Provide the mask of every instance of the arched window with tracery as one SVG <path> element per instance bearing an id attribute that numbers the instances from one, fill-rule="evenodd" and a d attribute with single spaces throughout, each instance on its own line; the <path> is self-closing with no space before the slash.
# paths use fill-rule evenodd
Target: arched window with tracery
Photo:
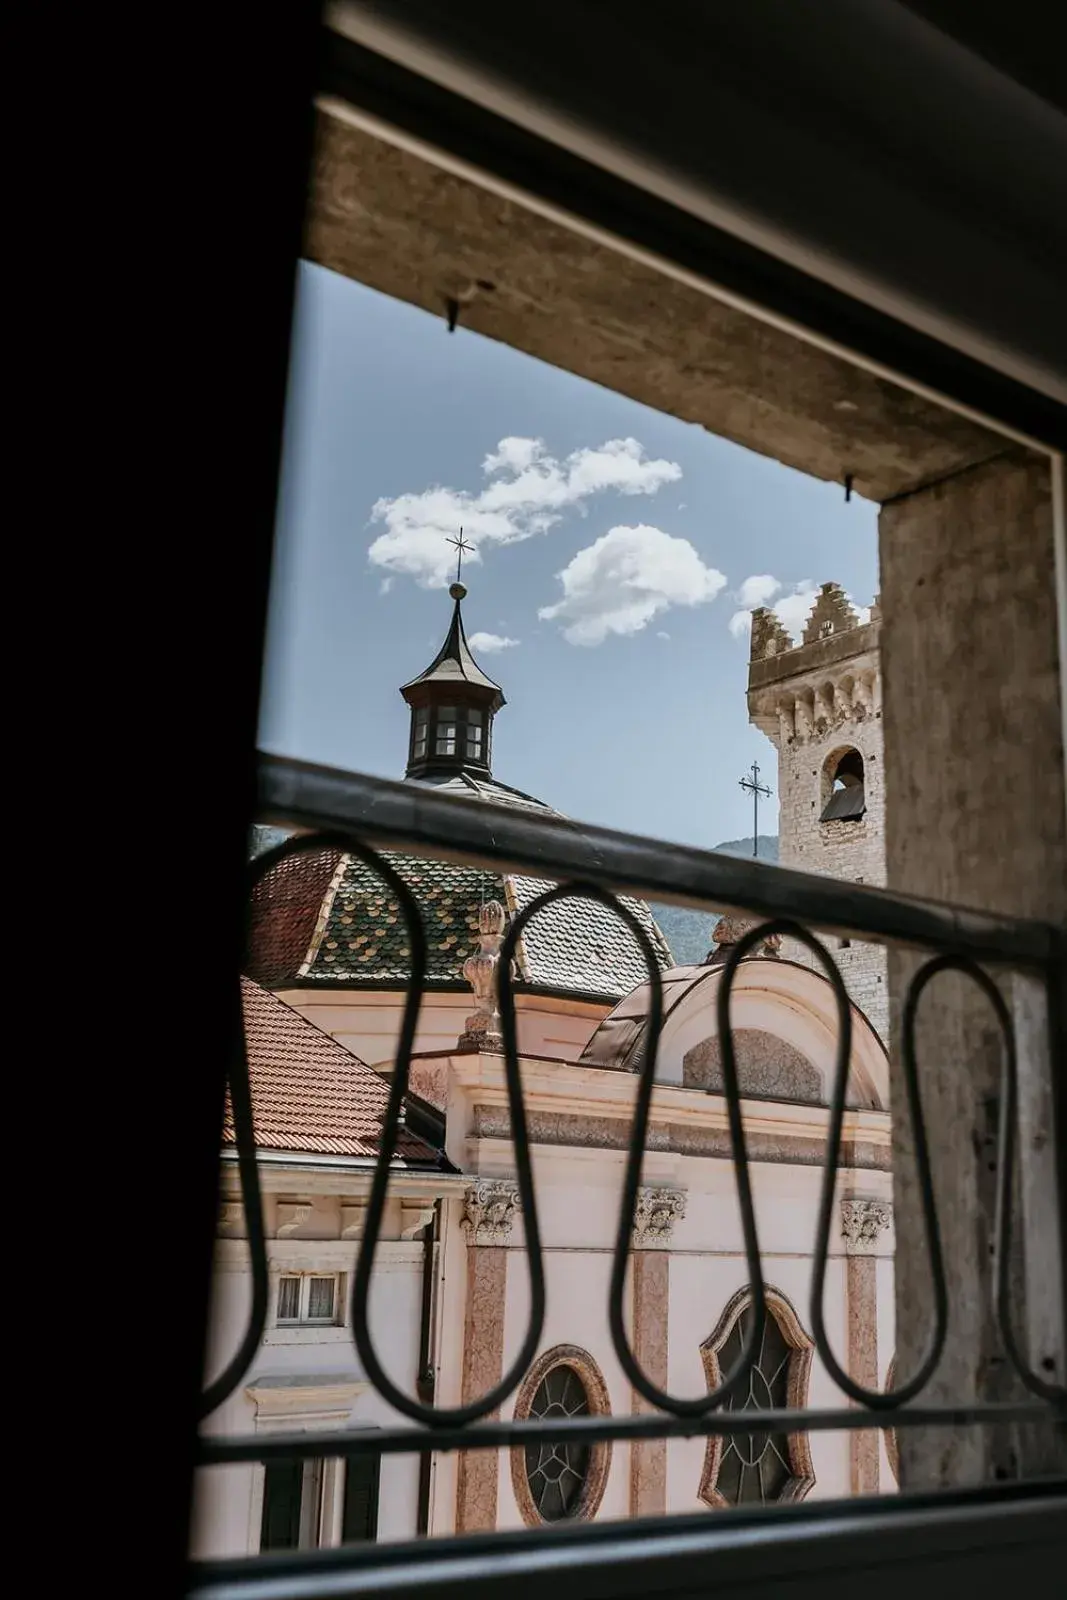
<path id="1" fill-rule="evenodd" d="M 712 1507 L 793 1501 L 804 1498 L 815 1483 L 807 1435 L 776 1433 L 754 1427 L 748 1431 L 708 1437 L 699 1497 Z M 746 1383 L 724 1405 L 723 1410 L 751 1412 L 754 1425 L 759 1411 L 800 1408 L 806 1404 L 813 1344 L 790 1301 L 777 1290 L 766 1289 L 767 1316 L 754 1363 Z M 716 1388 L 737 1362 L 744 1347 L 755 1310 L 751 1291 L 745 1288 L 730 1300 L 713 1334 L 700 1346 L 708 1388 Z"/>
<path id="2" fill-rule="evenodd" d="M 611 1442 L 589 1443 L 553 1441 L 511 1448 L 512 1483 L 517 1504 L 527 1526 L 567 1520 L 592 1520 L 598 1509 L 606 1486 L 611 1456 Z M 516 1397 L 514 1417 L 518 1420 L 545 1420 L 611 1414 L 607 1388 L 597 1363 L 584 1349 L 570 1345 L 559 1345 L 544 1353 L 531 1367 Z"/>

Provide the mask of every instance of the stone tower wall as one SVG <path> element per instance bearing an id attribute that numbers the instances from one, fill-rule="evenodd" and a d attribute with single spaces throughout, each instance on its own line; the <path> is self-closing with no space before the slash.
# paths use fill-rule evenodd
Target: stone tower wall
<path id="1" fill-rule="evenodd" d="M 768 735 L 778 751 L 779 858 L 782 865 L 873 885 L 885 883 L 884 786 L 878 608 L 874 606 L 870 623 L 861 623 L 838 585 L 826 583 L 818 596 L 799 644 L 794 642 L 771 611 L 754 612 L 748 698 L 750 719 Z M 827 941 L 852 998 L 885 1040 L 888 1026 L 885 952 L 880 947 L 832 938 Z M 821 822 L 836 761 L 845 750 L 857 750 L 863 759 L 866 811 L 861 819 Z M 785 951 L 791 958 L 815 964 L 803 946 Z"/>

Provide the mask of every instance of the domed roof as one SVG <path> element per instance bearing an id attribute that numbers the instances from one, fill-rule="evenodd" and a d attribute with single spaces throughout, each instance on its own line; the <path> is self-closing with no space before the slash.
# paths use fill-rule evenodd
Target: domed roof
<path id="1" fill-rule="evenodd" d="M 821 971 L 780 957 L 766 946 L 743 959 L 735 975 L 729 1008 L 740 1091 L 747 1098 L 828 1103 L 838 1035 L 837 1003 L 831 983 Z M 723 1093 L 721 1053 L 717 1022 L 717 999 L 726 957 L 718 954 L 703 965 L 673 968 L 663 976 L 663 1025 L 657 1057 L 656 1080 Z M 650 995 L 647 978 L 626 995 L 601 1022 L 578 1059 L 586 1066 L 632 1073 L 641 1072 L 645 1061 Z M 872 1025 L 851 1001 L 852 1044 L 846 1105 L 853 1108 L 882 1109 L 888 1102 L 888 1068 L 885 1048 Z M 726 935 L 719 947 L 731 945 L 734 919 L 723 918 L 719 926 Z"/>

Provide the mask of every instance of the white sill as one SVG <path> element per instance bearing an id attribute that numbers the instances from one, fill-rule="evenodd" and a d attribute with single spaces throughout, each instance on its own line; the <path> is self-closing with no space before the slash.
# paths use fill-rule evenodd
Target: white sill
<path id="1" fill-rule="evenodd" d="M 352 1343 L 352 1335 L 348 1328 L 325 1324 L 303 1325 L 280 1325 L 266 1332 L 263 1339 L 263 1345 L 292 1345 Z"/>

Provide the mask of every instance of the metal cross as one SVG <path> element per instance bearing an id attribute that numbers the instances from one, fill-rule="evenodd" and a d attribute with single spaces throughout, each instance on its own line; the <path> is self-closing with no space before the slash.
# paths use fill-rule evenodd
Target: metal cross
<path id="1" fill-rule="evenodd" d="M 757 761 L 753 762 L 749 775 L 739 780 L 739 785 L 744 791 L 752 793 L 754 810 L 753 833 L 753 855 L 758 857 L 758 808 L 760 796 L 769 798 L 773 792 L 770 788 L 759 781 L 760 771 Z"/>
<path id="2" fill-rule="evenodd" d="M 461 582 L 462 555 L 466 551 L 472 551 L 475 547 L 464 540 L 462 527 L 461 526 L 458 538 L 448 538 L 447 542 L 457 549 L 457 571 L 456 582 Z"/>

